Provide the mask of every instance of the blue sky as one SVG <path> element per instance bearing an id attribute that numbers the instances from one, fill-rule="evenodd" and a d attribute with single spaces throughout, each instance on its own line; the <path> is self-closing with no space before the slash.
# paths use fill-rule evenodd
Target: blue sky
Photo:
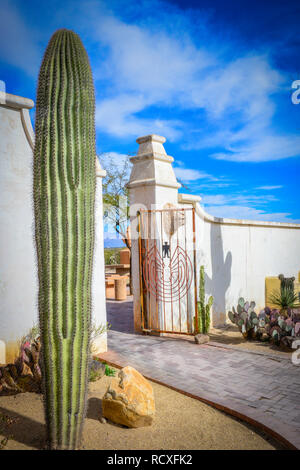
<path id="1" fill-rule="evenodd" d="M 167 153 L 175 158 L 176 174 L 192 193 L 201 195 L 206 211 L 215 216 L 291 222 L 300 222 L 299 186 L 300 160 L 300 106 L 292 103 L 292 82 L 300 79 L 300 45 L 299 32 L 300 4 L 295 1 L 219 1 L 215 0 L 181 1 L 80 0 L 50 1 L 38 0 L 0 0 L 0 78 L 5 83 L 7 92 L 35 99 L 38 72 L 44 50 L 52 33 L 61 26 L 72 29 L 80 35 L 89 55 L 95 80 L 97 108 L 96 113 L 97 153 L 110 154 L 116 162 L 127 154 L 133 154 L 137 151 L 136 137 L 155 132 L 168 138 L 165 146 Z"/>

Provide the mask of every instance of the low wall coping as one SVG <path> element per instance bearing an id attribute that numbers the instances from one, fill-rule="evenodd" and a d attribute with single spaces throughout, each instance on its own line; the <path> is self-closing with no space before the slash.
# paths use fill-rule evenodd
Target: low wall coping
<path id="1" fill-rule="evenodd" d="M 5 93 L 4 97 L 4 102 L 0 102 L 0 106 L 12 107 L 10 108 L 21 109 L 25 108 L 28 109 L 32 109 L 34 106 L 34 101 L 30 99 L 23 97 L 7 93 Z"/>
<path id="2" fill-rule="evenodd" d="M 300 229 L 300 224 L 291 223 L 283 222 L 261 221 L 250 220 L 242 219 L 234 219 L 218 217 L 213 216 L 207 213 L 199 203 L 198 196 L 194 195 L 185 195 L 178 194 L 178 202 L 188 204 L 192 204 L 195 208 L 197 215 L 206 221 L 211 223 L 228 225 L 251 226 L 255 226 L 268 227 L 281 228 Z"/>

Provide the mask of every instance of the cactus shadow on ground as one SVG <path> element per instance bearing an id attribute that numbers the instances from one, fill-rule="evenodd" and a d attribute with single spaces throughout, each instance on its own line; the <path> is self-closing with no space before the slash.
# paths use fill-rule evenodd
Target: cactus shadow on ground
<path id="1" fill-rule="evenodd" d="M 100 398 L 92 397 L 88 399 L 88 403 L 87 412 L 86 418 L 91 419 L 93 419 L 97 421 L 102 417 L 102 401 Z"/>
<path id="2" fill-rule="evenodd" d="M 13 421 L 12 425 L 5 427 L 1 432 L 1 436 L 6 437 L 13 440 L 30 447 L 37 449 L 41 449 L 45 447 L 46 443 L 46 428 L 45 424 L 36 421 L 30 418 L 7 409 L 0 406 L 0 415 L 4 415 L 12 419 Z M 34 440 L 32 436 L 38 436 Z"/>

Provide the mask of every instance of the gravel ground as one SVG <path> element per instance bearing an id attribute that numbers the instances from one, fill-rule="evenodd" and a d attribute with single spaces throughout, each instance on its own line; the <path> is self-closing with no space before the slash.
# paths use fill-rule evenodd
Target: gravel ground
<path id="1" fill-rule="evenodd" d="M 138 429 L 130 429 L 108 422 L 104 423 L 100 422 L 101 414 L 101 400 L 111 379 L 105 376 L 98 381 L 90 383 L 89 398 L 89 407 L 84 429 L 83 444 L 83 449 L 126 449 L 130 450 L 149 449 L 159 450 L 176 449 L 247 449 L 272 450 L 281 448 L 279 444 L 245 424 L 215 409 L 196 400 L 152 382 L 156 405 L 156 416 L 152 426 Z M 11 436 L 4 448 L 13 450 L 26 449 L 43 449 L 45 441 L 45 432 L 42 397 L 33 393 L 26 393 L 13 396 L 0 397 L 0 436 Z M 12 423 L 9 425 L 3 415 L 12 418 Z"/>

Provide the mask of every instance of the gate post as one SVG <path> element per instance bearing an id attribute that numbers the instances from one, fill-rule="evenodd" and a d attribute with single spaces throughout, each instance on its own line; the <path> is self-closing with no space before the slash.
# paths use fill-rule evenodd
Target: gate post
<path id="1" fill-rule="evenodd" d="M 153 134 L 136 139 L 136 141 L 139 145 L 137 155 L 131 158 L 132 168 L 129 182 L 127 186 L 129 190 L 132 248 L 131 256 L 132 268 L 132 280 L 134 311 L 134 328 L 136 332 L 141 332 L 141 315 L 139 254 L 138 225 L 137 214 L 140 209 L 162 209 L 167 203 L 177 205 L 178 201 L 178 190 L 181 186 L 177 181 L 174 171 L 172 167 L 173 157 L 167 155 L 163 145 L 166 140 L 164 137 Z"/>
<path id="2" fill-rule="evenodd" d="M 96 159 L 96 188 L 95 211 L 95 236 L 94 259 L 93 273 L 92 290 L 92 320 L 95 327 L 105 326 L 107 322 L 105 290 L 105 272 L 104 249 L 103 213 L 102 186 L 102 180 L 106 175 L 106 171 L 102 169 L 97 156 Z M 107 333 L 106 331 L 99 336 L 94 338 L 92 344 L 92 352 L 94 355 L 107 351 Z"/>

